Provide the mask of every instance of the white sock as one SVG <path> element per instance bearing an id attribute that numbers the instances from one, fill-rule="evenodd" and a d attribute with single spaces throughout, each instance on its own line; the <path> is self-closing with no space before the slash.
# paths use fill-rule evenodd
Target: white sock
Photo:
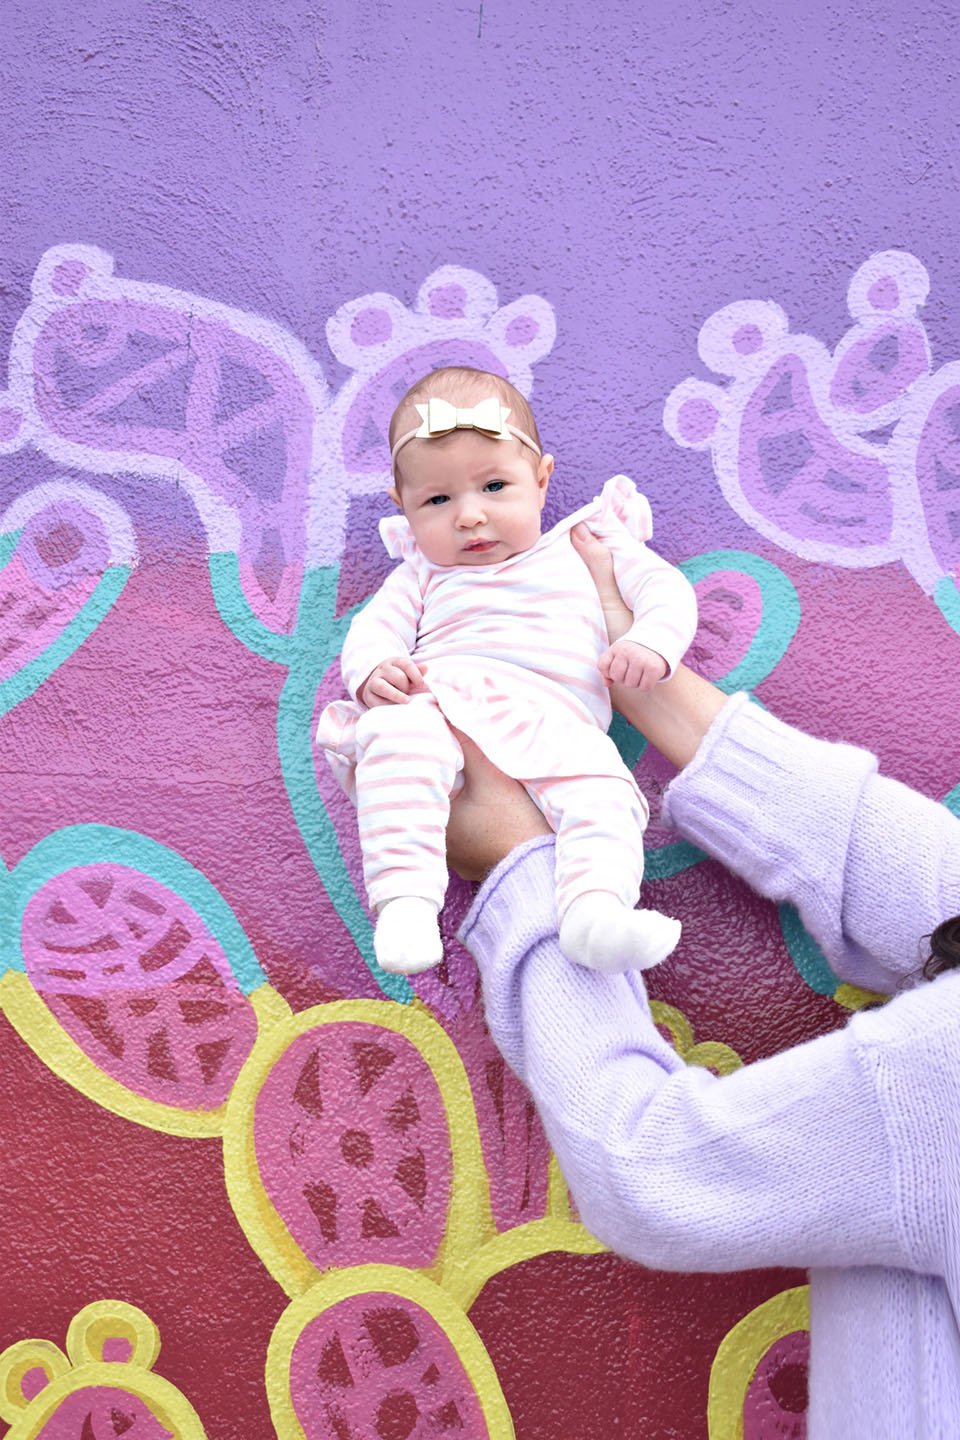
<path id="1" fill-rule="evenodd" d="M 636 910 L 629 908 L 610 892 L 590 891 L 576 898 L 568 908 L 560 925 L 559 938 L 560 948 L 568 958 L 588 968 L 613 972 L 635 969 L 647 969 L 661 962 L 675 949 L 681 934 L 681 922 L 654 910 Z"/>
<path id="2" fill-rule="evenodd" d="M 443 950 L 437 917 L 437 907 L 427 899 L 417 896 L 402 896 L 386 902 L 378 913 L 374 936 L 375 957 L 382 969 L 392 973 L 415 974 L 435 966 L 443 959 Z"/>

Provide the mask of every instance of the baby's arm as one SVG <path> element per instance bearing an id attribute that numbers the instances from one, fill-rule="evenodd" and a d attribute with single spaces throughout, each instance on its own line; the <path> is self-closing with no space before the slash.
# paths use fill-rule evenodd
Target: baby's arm
<path id="1" fill-rule="evenodd" d="M 648 690 L 660 680 L 670 677 L 692 641 L 697 627 L 696 597 L 693 588 L 680 571 L 641 542 L 625 536 L 607 540 L 613 557 L 616 579 L 622 595 L 634 613 L 634 623 L 624 636 L 613 643 L 597 662 L 606 683 Z"/>
<path id="2" fill-rule="evenodd" d="M 386 579 L 351 623 L 341 654 L 341 669 L 345 685 L 353 698 L 368 706 L 406 702 L 410 694 L 424 688 L 420 669 L 411 658 L 416 643 L 418 626 L 422 613 L 422 599 L 413 566 L 402 562 Z"/>

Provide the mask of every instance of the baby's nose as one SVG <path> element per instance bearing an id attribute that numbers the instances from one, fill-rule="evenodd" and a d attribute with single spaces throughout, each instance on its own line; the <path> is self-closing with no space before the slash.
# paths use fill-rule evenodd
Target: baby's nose
<path id="1" fill-rule="evenodd" d="M 457 524 L 463 528 L 470 528 L 485 521 L 485 516 L 482 506 L 476 500 L 469 500 L 461 504 L 458 511 Z"/>

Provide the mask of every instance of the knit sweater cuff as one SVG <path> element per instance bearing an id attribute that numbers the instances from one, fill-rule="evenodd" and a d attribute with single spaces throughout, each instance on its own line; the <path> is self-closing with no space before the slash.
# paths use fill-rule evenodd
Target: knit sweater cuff
<path id="1" fill-rule="evenodd" d="M 556 933 L 555 888 L 555 837 L 551 834 L 540 836 L 515 848 L 491 873 L 481 887 L 458 932 L 458 939 L 474 954 L 482 972 L 486 958 L 495 954 L 505 935 L 510 934 L 515 945 L 523 950 Z"/>
<path id="2" fill-rule="evenodd" d="M 667 787 L 663 817 L 681 834 L 711 853 L 769 899 L 794 901 L 819 942 L 834 952 L 841 946 L 843 879 L 850 836 L 863 786 L 876 769 L 876 759 L 868 752 L 849 745 L 817 740 L 774 717 L 742 693 L 732 697 L 716 717 L 690 765 Z"/>

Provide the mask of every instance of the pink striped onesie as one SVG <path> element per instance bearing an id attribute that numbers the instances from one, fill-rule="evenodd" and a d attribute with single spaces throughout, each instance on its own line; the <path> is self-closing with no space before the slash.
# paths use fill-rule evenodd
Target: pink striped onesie
<path id="1" fill-rule="evenodd" d="M 587 891 L 610 891 L 631 908 L 637 903 L 643 871 L 642 835 L 649 809 L 607 732 L 613 712 L 596 663 L 608 644 L 600 603 L 589 572 L 569 541 L 571 527 L 583 520 L 611 549 L 619 588 L 636 617 L 627 637 L 660 653 L 671 674 L 692 640 L 697 625 L 694 591 L 681 572 L 646 548 L 653 529 L 650 507 L 627 477 L 615 476 L 595 500 L 560 522 L 528 549 L 490 566 L 437 566 L 423 557 L 403 516 L 382 520 L 380 528 L 388 553 L 402 561 L 352 622 L 341 656 L 342 677 L 354 700 L 333 702 L 321 715 L 317 735 L 337 778 L 357 805 L 366 889 L 375 910 L 399 896 L 418 895 L 442 906 L 447 882 L 444 840 L 450 797 L 460 787 L 463 757 L 450 725 L 467 734 L 500 770 L 522 782 L 556 833 L 557 907 L 561 918 L 573 900 Z M 424 667 L 427 690 L 406 703 L 365 708 L 355 695 L 378 663 L 404 653 Z"/>

